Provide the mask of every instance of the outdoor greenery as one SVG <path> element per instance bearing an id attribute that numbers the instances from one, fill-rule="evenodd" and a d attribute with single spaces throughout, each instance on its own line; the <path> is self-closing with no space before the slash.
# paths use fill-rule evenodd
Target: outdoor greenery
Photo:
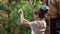
<path id="1" fill-rule="evenodd" d="M 39 0 L 40 1 L 33 0 L 29 1 L 23 0 L 15 0 L 17 1 L 13 0 L 9 0 L 8 3 L 6 3 L 2 0 L 0 0 L 0 10 L 3 10 L 7 12 L 8 16 L 7 20 L 6 18 L 4 18 L 0 13 L 0 22 L 1 22 L 5 25 L 1 28 L 0 29 L 0 34 L 15 34 L 11 32 L 8 31 L 10 31 L 10 27 L 12 27 L 12 26 L 16 29 L 20 30 L 20 34 L 30 34 L 31 32 L 30 28 L 23 26 L 20 25 L 19 19 L 19 15 L 18 10 L 21 8 L 24 12 L 24 17 L 30 21 L 33 21 L 34 20 L 32 14 L 33 16 L 33 11 L 35 7 L 39 7 L 42 6 L 42 2 Z"/>

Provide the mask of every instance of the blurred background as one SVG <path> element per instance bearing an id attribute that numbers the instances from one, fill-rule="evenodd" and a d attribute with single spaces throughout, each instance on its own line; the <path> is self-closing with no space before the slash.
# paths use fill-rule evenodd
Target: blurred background
<path id="1" fill-rule="evenodd" d="M 60 34 L 60 0 L 0 0 L 0 34 L 31 34 L 31 29 L 27 27 L 23 26 L 20 25 L 19 16 L 19 15 L 18 11 L 21 7 L 24 12 L 24 17 L 30 21 L 31 21 L 35 20 L 33 18 L 33 11 L 35 7 L 40 7 L 45 4 L 50 7 L 49 14 L 48 12 L 47 24 L 47 28 L 45 34 Z"/>
<path id="2" fill-rule="evenodd" d="M 34 20 L 32 15 L 34 14 L 32 14 L 35 7 L 39 7 L 43 5 L 42 4 L 41 0 L 0 0 L 0 34 L 31 34 L 31 29 L 27 27 L 21 26 L 20 27 L 19 16 L 18 10 L 21 8 L 23 9 L 24 13 L 24 17 L 30 21 L 33 21 Z"/>

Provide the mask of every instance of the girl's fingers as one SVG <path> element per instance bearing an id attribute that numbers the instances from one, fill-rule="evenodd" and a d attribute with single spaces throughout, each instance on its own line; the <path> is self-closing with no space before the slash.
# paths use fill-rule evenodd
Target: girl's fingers
<path id="1" fill-rule="evenodd" d="M 19 9 L 18 13 L 22 14 L 23 13 L 22 9 Z"/>

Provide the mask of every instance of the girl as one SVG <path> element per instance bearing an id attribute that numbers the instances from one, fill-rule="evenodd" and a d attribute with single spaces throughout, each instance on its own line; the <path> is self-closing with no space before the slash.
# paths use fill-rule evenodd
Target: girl
<path id="1" fill-rule="evenodd" d="M 23 13 L 22 9 L 19 10 L 20 16 L 21 24 L 25 26 L 29 26 L 30 27 L 32 31 L 31 34 L 44 34 L 44 33 L 46 29 L 46 24 L 45 17 L 48 11 L 48 6 L 44 5 L 40 8 L 38 10 L 37 8 L 35 9 L 34 10 L 33 16 L 35 20 L 36 21 L 30 22 L 28 20 L 24 19 Z"/>

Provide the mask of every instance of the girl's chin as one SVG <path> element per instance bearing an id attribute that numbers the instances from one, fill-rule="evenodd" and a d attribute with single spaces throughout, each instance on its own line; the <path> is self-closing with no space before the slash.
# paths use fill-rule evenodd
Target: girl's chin
<path id="1" fill-rule="evenodd" d="M 38 19 L 33 19 L 36 20 Z"/>

